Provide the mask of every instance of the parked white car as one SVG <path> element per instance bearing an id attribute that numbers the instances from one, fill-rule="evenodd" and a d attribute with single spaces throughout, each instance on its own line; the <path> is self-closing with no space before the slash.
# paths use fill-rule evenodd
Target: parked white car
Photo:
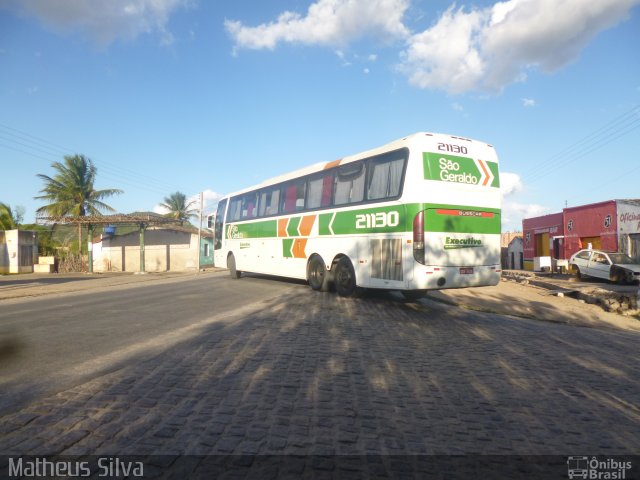
<path id="1" fill-rule="evenodd" d="M 579 279 L 583 276 L 588 276 L 600 278 L 620 283 L 640 282 L 640 264 L 627 255 L 620 253 L 615 253 L 596 250 L 583 249 L 572 255 L 569 261 L 570 268 L 574 271 Z"/>

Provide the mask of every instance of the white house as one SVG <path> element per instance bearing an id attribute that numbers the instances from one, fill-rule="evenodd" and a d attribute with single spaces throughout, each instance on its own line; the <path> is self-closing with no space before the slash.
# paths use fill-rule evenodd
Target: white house
<path id="1" fill-rule="evenodd" d="M 34 271 L 33 266 L 38 255 L 37 233 L 33 231 L 19 230 L 0 230 L 0 274 L 11 273 L 31 273 Z"/>
<path id="2" fill-rule="evenodd" d="M 507 268 L 510 269 L 520 270 L 524 269 L 524 247 L 523 240 L 522 236 L 518 236 L 513 238 L 509 244 L 507 248 L 507 253 L 508 261 Z"/>
<path id="3" fill-rule="evenodd" d="M 144 272 L 182 271 L 197 270 L 199 266 L 212 263 L 212 253 L 210 248 L 204 248 L 204 258 L 199 260 L 198 236 L 198 232 L 191 229 L 176 227 L 169 228 L 163 227 L 148 227 L 144 233 Z M 93 272 L 140 272 L 141 242 L 138 230 L 124 235 L 103 235 L 100 241 L 93 243 Z M 201 245 L 207 245 L 211 241 L 203 238 Z M 203 232 L 202 237 L 211 236 L 211 234 Z"/>

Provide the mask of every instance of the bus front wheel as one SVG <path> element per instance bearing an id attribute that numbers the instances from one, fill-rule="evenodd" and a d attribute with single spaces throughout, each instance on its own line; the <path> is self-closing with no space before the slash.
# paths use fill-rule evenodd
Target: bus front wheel
<path id="1" fill-rule="evenodd" d="M 354 269 L 352 264 L 348 257 L 344 256 L 338 262 L 335 267 L 334 282 L 338 295 L 345 297 L 351 296 L 356 291 L 356 278 Z"/>
<path id="2" fill-rule="evenodd" d="M 227 263 L 227 268 L 229 269 L 231 278 L 234 279 L 238 279 L 242 276 L 241 275 L 242 272 L 237 270 L 236 267 L 236 263 L 234 255 L 232 253 L 228 256 Z"/>
<path id="3" fill-rule="evenodd" d="M 307 279 L 311 288 L 316 291 L 327 291 L 327 272 L 325 263 L 319 255 L 313 255 L 309 261 L 307 268 Z"/>

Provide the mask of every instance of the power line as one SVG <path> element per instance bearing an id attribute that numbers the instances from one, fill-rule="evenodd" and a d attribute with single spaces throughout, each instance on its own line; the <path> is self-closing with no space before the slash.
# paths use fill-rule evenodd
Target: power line
<path id="1" fill-rule="evenodd" d="M 51 162 L 59 160 L 58 156 L 72 155 L 72 150 L 27 133 L 0 123 L 0 127 L 5 131 L 0 130 L 0 140 L 13 144 L 0 143 L 3 147 L 26 154 L 32 157 Z M 103 160 L 92 160 L 102 171 L 106 171 L 105 176 L 134 187 L 165 194 L 172 191 L 179 190 L 176 186 L 130 169 L 119 166 Z M 16 148 L 17 145 L 25 148 Z"/>
<path id="2" fill-rule="evenodd" d="M 526 179 L 528 183 L 533 183 L 561 168 L 565 167 L 588 154 L 605 146 L 635 130 L 640 128 L 640 106 L 635 106 L 617 117 L 603 126 L 551 157 L 545 161 L 538 164 L 531 169 L 528 174 L 523 175 Z M 610 134 L 613 132 L 618 132 L 613 135 Z"/>

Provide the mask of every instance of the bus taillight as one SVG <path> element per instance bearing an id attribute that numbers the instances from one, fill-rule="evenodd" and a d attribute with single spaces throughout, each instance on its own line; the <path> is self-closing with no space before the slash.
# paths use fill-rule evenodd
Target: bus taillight
<path id="1" fill-rule="evenodd" d="M 425 264 L 424 232 L 424 211 L 420 211 L 415 215 L 413 222 L 413 252 L 415 260 L 420 263 Z"/>

